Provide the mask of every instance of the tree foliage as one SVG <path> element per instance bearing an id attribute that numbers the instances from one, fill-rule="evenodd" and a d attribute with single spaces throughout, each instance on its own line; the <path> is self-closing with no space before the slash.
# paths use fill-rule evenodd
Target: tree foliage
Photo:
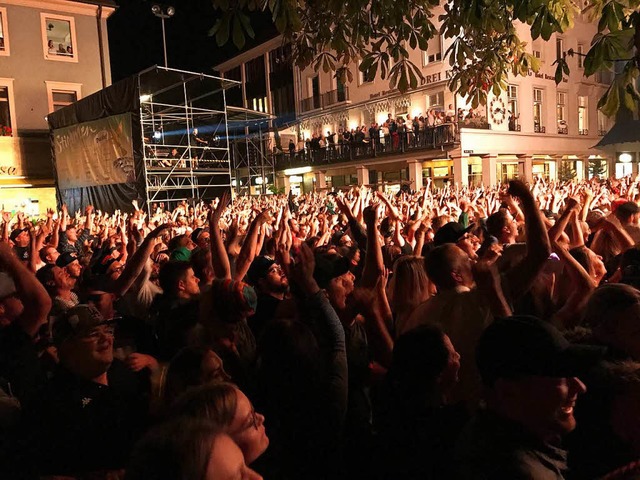
<path id="1" fill-rule="evenodd" d="M 615 72 L 615 80 L 597 105 L 609 117 L 621 108 L 636 113 L 640 104 L 637 81 L 640 70 L 640 0 L 587 0 L 582 12 L 574 0 L 450 0 L 441 6 L 439 0 L 211 0 L 222 14 L 211 30 L 220 46 L 231 38 L 236 47 L 243 48 L 247 36 L 254 37 L 248 13 L 255 10 L 269 11 L 276 28 L 292 46 L 292 61 L 301 68 L 312 66 L 318 71 L 333 72 L 341 82 L 353 81 L 353 72 L 348 68 L 354 61 L 361 61 L 359 69 L 369 81 L 378 76 L 389 81 L 390 87 L 404 92 L 418 87 L 423 79 L 421 69 L 409 60 L 409 49 L 427 50 L 429 40 L 439 33 L 453 41 L 444 54 L 453 71 L 448 83 L 451 90 L 467 98 L 474 108 L 486 102 L 489 91 L 497 95 L 506 88 L 508 75 L 526 75 L 541 68 L 539 62 L 527 49 L 527 43 L 519 37 L 516 27 L 517 22 L 528 25 L 533 39 L 549 40 L 554 33 L 561 33 L 573 27 L 576 14 L 583 14 L 593 21 L 598 20 L 597 32 L 584 59 L 585 76 L 591 76 L 600 71 Z M 558 84 L 570 71 L 567 58 L 578 54 L 569 49 L 554 64 L 556 68 L 555 80 Z M 434 23 L 436 11 L 441 11 L 443 6 L 444 11 Z"/>

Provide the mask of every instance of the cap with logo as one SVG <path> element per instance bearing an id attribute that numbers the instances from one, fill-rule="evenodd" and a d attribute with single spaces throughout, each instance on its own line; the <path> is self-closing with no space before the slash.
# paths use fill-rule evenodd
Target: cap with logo
<path id="1" fill-rule="evenodd" d="M 52 335 L 54 344 L 59 345 L 72 338 L 87 334 L 94 328 L 101 325 L 110 324 L 115 322 L 111 320 L 107 321 L 93 305 L 79 304 L 66 311 L 64 314 L 57 318 L 53 324 L 52 331 Z"/>

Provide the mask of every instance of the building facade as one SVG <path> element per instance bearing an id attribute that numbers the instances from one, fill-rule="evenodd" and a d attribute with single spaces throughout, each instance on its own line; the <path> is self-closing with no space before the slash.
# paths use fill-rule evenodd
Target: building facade
<path id="1" fill-rule="evenodd" d="M 388 80 L 378 78 L 368 83 L 359 71 L 357 64 L 352 65 L 353 82 L 341 86 L 331 73 L 288 66 L 293 83 L 295 117 L 288 111 L 288 122 L 280 124 L 277 145 L 271 146 L 276 156 L 278 186 L 306 191 L 319 188 L 366 184 L 395 189 L 404 182 L 417 191 L 429 177 L 438 186 L 446 182 L 493 185 L 517 177 L 531 180 L 537 175 L 552 179 L 583 178 L 593 174 L 622 176 L 637 171 L 637 163 L 618 163 L 615 155 L 593 148 L 613 123 L 597 110 L 597 103 L 611 81 L 610 75 L 584 76 L 583 56 L 568 57 L 572 72 L 556 86 L 554 79 L 556 58 L 571 49 L 575 52 L 586 53 L 596 29 L 595 25 L 577 17 L 573 30 L 552 36 L 550 41 L 532 40 L 526 24 L 517 26 L 521 39 L 528 39 L 528 48 L 541 62 L 540 70 L 525 77 L 510 77 L 507 91 L 496 97 L 490 93 L 487 104 L 469 115 L 470 106 L 446 87 L 451 70 L 444 55 L 452 40 L 438 37 L 430 39 L 427 51 L 413 50 L 409 58 L 423 69 L 424 81 L 418 88 L 404 93 L 389 88 Z M 282 40 L 277 38 L 215 67 L 224 77 L 235 71 L 235 78 L 245 81 L 242 75 L 260 57 L 265 67 L 263 77 L 270 78 L 268 60 L 276 49 L 282 49 Z M 238 94 L 246 108 L 264 109 L 279 116 L 270 88 L 266 88 L 264 98 L 257 103 L 244 91 Z M 429 129 L 414 118 L 428 117 L 428 111 L 440 112 L 445 124 Z M 371 126 L 382 126 L 388 118 L 404 120 L 404 125 L 396 135 L 381 129 L 370 131 Z M 364 131 L 356 141 L 340 142 L 345 130 L 354 131 Z M 321 137 L 320 148 L 313 144 Z M 328 139 L 334 133 L 335 145 Z"/>
<path id="2" fill-rule="evenodd" d="M 59 109 L 110 84 L 111 78 L 106 20 L 116 9 L 115 1 L 109 0 L 0 0 L 0 201 L 3 209 L 9 211 L 21 209 L 30 211 L 34 214 L 44 213 L 47 208 L 55 208 L 55 195 L 48 128 L 46 118 L 48 113 Z"/>

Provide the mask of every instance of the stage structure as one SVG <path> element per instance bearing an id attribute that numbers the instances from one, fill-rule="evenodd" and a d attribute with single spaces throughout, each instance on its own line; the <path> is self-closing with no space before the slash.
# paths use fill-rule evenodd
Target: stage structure
<path id="1" fill-rule="evenodd" d="M 262 122 L 268 115 L 258 112 L 226 106 L 227 89 L 241 87 L 239 82 L 218 77 L 155 66 L 48 115 L 52 147 L 53 164 L 59 202 L 67 204 L 71 212 L 90 204 L 103 211 L 131 210 L 131 201 L 136 200 L 150 212 L 162 203 L 169 209 L 183 201 L 190 203 L 211 200 L 231 188 L 231 142 L 237 142 L 238 138 L 230 138 L 228 124 Z"/>
<path id="2" fill-rule="evenodd" d="M 276 147 L 277 130 L 273 128 L 274 115 L 264 114 L 262 118 L 257 118 L 255 111 L 231 107 L 227 109 L 234 112 L 234 120 L 229 123 L 229 131 L 234 169 L 232 175 L 232 185 L 237 195 L 259 195 L 269 193 L 269 185 L 275 185 L 275 155 L 270 155 Z"/>

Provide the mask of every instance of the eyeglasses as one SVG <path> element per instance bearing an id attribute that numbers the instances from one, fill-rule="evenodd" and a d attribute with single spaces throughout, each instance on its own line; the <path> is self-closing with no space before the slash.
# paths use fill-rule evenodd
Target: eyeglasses
<path id="1" fill-rule="evenodd" d="M 250 414 L 247 416 L 243 423 L 243 427 L 239 430 L 242 432 L 247 430 L 251 428 L 252 427 L 257 430 L 259 426 L 259 424 L 257 414 L 254 407 L 252 405 Z"/>

